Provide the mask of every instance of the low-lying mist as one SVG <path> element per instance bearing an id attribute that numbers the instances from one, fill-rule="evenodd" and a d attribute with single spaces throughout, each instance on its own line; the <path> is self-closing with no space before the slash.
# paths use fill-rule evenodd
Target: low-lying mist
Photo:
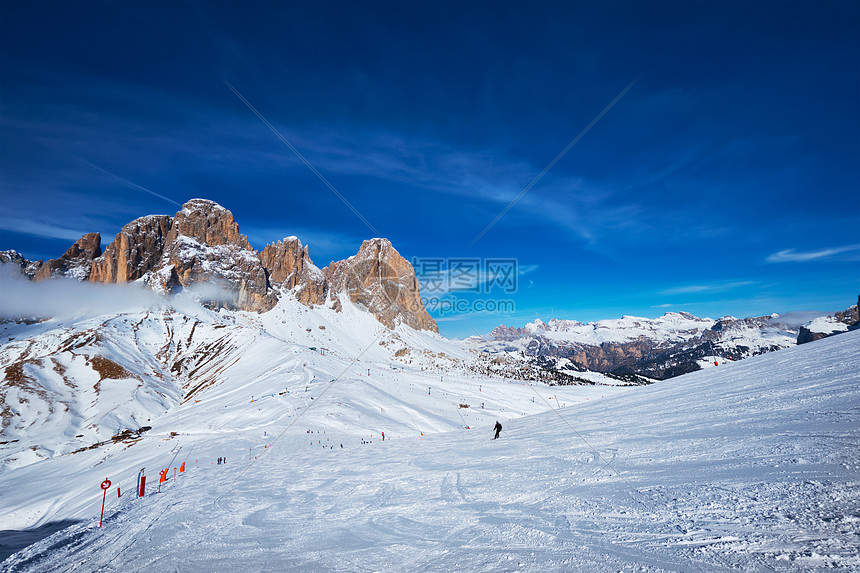
<path id="1" fill-rule="evenodd" d="M 195 314 L 203 311 L 201 300 L 208 306 L 218 306 L 218 302 L 230 302 L 235 295 L 216 284 L 206 283 L 168 295 L 160 294 L 139 283 L 103 284 L 84 282 L 69 278 L 56 278 L 35 282 L 28 279 L 10 265 L 0 265 L 0 320 L 21 320 L 94 316 L 133 311 L 172 308 L 179 311 Z"/>

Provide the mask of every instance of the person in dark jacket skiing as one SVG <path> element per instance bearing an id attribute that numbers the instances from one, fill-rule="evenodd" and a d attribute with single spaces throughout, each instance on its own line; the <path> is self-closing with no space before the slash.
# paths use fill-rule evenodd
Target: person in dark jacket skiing
<path id="1" fill-rule="evenodd" d="M 502 425 L 498 422 L 500 421 L 496 421 L 494 428 L 495 430 L 495 435 L 493 439 L 497 439 L 499 436 L 501 429 L 502 431 Z"/>

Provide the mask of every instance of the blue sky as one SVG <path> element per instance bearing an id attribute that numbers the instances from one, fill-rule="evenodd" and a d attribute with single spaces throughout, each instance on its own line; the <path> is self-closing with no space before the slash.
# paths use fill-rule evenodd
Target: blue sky
<path id="1" fill-rule="evenodd" d="M 385 235 L 407 259 L 515 259 L 518 266 L 517 292 L 444 292 L 445 300 L 512 301 L 503 312 L 434 312 L 443 333 L 455 337 L 552 317 L 587 320 L 683 310 L 710 317 L 807 310 L 838 311 L 856 302 L 860 287 L 860 8 L 857 2 L 639 2 L 458 3 L 196 2 L 2 2 L 0 8 L 0 249 L 15 249 L 31 259 L 58 257 L 82 233 L 99 231 L 106 245 L 126 222 L 142 215 L 174 212 L 190 197 L 207 197 L 230 209 L 256 249 L 288 235 L 299 235 L 319 267 L 354 253 L 364 238 Z M 229 82 L 363 217 L 357 217 L 224 83 Z M 477 242 L 476 237 L 632 82 L 632 86 Z"/>

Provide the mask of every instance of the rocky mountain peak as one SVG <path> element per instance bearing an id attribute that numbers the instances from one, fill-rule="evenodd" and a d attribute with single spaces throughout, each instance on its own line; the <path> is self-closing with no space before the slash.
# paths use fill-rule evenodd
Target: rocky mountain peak
<path id="1" fill-rule="evenodd" d="M 13 264 L 17 266 L 23 266 L 26 262 L 26 260 L 21 254 L 14 250 L 4 250 L 0 252 L 0 264 Z"/>
<path id="2" fill-rule="evenodd" d="M 179 236 L 184 236 L 195 240 L 202 244 L 214 247 L 222 245 L 233 244 L 247 250 L 252 250 L 247 237 L 240 234 L 238 225 L 235 221 L 231 212 L 213 201 L 204 199 L 191 199 L 183 205 L 182 209 L 174 216 L 172 229 L 167 242 L 173 242 Z"/>
<path id="3" fill-rule="evenodd" d="M 621 375 L 634 374 L 660 379 L 699 369 L 703 365 L 728 359 L 735 360 L 793 345 L 796 331 L 768 317 L 739 318 L 725 317 L 717 321 L 707 318 L 699 318 L 687 312 L 669 312 L 653 319 L 631 316 L 586 323 L 553 319 L 548 322 L 535 321 L 522 328 L 499 326 L 480 341 L 488 351 L 506 353 L 513 352 L 547 366 L 554 361 L 590 370 Z"/>
<path id="4" fill-rule="evenodd" d="M 169 291 L 207 282 L 221 290 L 208 302 L 230 308 L 255 311 L 265 311 L 271 309 L 277 301 L 276 294 L 270 293 L 267 273 L 257 253 L 250 245 L 246 236 L 241 235 L 231 212 L 212 201 L 203 199 L 192 199 L 184 204 L 182 208 L 173 218 L 171 228 L 165 238 L 164 250 L 155 277 L 161 290 Z"/>
<path id="5" fill-rule="evenodd" d="M 40 266 L 33 277 L 36 281 L 56 277 L 70 277 L 85 281 L 89 276 L 93 260 L 101 255 L 101 239 L 99 233 L 89 233 L 84 235 L 79 239 L 59 258 L 50 260 Z"/>
<path id="6" fill-rule="evenodd" d="M 803 344 L 811 342 L 834 335 L 860 328 L 860 296 L 858 296 L 858 304 L 831 315 L 819 317 L 809 322 L 800 328 L 797 340 L 797 344 Z"/>
<path id="7" fill-rule="evenodd" d="M 517 336 L 521 334 L 525 334 L 525 332 L 520 332 L 520 329 L 504 325 L 500 325 L 494 329 L 486 336 L 498 339 L 504 339 L 509 337 L 513 337 Z"/>
<path id="8" fill-rule="evenodd" d="M 308 246 L 303 247 L 300 240 L 293 236 L 268 245 L 264 249 L 260 255 L 261 260 L 269 275 L 270 283 L 274 285 L 283 285 L 287 288 L 293 288 L 297 283 L 298 276 L 306 260 L 310 262 Z"/>
<path id="9" fill-rule="evenodd" d="M 535 319 L 533 322 L 526 324 L 525 329 L 529 332 L 535 333 L 545 331 L 549 329 L 549 325 L 540 319 Z"/>
<path id="10" fill-rule="evenodd" d="M 357 254 L 342 261 L 334 262 L 323 270 L 329 288 L 330 298 L 335 299 L 338 293 L 346 293 L 352 302 L 365 306 L 381 322 L 390 328 L 401 322 L 416 329 L 438 332 L 438 326 L 426 311 L 420 297 L 418 282 L 412 265 L 401 256 L 387 239 L 375 238 L 363 242 Z"/>
<path id="11" fill-rule="evenodd" d="M 72 259 L 80 259 L 91 260 L 101 255 L 101 238 L 99 233 L 89 233 L 84 235 L 73 245 L 66 252 L 61 258 Z"/>
<path id="12" fill-rule="evenodd" d="M 93 263 L 101 254 L 101 238 L 99 233 L 88 233 L 79 238 L 60 258 L 43 261 L 29 261 L 16 251 L 12 250 L 0 252 L 0 264 L 7 264 L 14 265 L 26 277 L 33 280 L 43 280 L 64 277 L 85 280 L 89 277 Z"/>
<path id="13" fill-rule="evenodd" d="M 31 279 L 35 276 L 36 273 L 43 264 L 41 260 L 37 261 L 30 261 L 14 250 L 0 251 L 0 265 L 9 265 L 14 268 L 23 275 Z"/>
<path id="14" fill-rule="evenodd" d="M 288 237 L 280 241 L 266 246 L 260 255 L 260 259 L 268 274 L 270 284 L 294 291 L 296 298 L 301 302 L 308 305 L 325 303 L 326 297 L 326 282 L 323 273 L 314 265 L 309 256 L 308 246 L 303 247 L 300 240 L 296 237 Z"/>
<path id="15" fill-rule="evenodd" d="M 156 270 L 161 260 L 167 236 L 172 228 L 173 219 L 166 215 L 153 215 L 139 218 L 125 225 L 105 250 L 104 254 L 94 261 L 89 278 L 91 282 L 111 283 L 135 281 Z"/>

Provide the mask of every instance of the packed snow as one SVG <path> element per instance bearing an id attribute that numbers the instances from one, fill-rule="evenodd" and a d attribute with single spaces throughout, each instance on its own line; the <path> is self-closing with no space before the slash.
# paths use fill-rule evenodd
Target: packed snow
<path id="1" fill-rule="evenodd" d="M 860 569 L 860 377 L 856 370 L 860 332 L 852 332 L 641 387 L 551 386 L 477 375 L 467 368 L 475 353 L 462 343 L 401 327 L 393 332 L 344 299 L 342 313 L 325 307 L 307 308 L 285 297 L 272 312 L 261 314 L 169 308 L 60 323 L 7 324 L 2 332 L 4 365 L 25 355 L 24 372 L 55 392 L 21 407 L 19 428 L 3 432 L 1 471 L 0 549 L 14 553 L 0 565 L 4 571 L 296 570 L 301 571 L 802 571 L 821 568 L 849 571 Z M 119 427 L 152 426 L 136 438 L 72 453 L 77 445 L 102 441 Z M 93 381 L 92 355 L 120 363 L 130 376 Z M 68 337 L 98 331 L 99 340 L 80 340 L 70 356 L 56 350 Z M 103 527 L 98 528 L 103 479 L 110 478 Z M 142 467 L 147 477 L 145 498 L 132 495 Z M 76 399 L 64 380 L 74 380 L 88 389 Z M 496 419 L 503 424 L 500 440 L 491 440 Z M 166 467 L 169 479 L 159 487 L 158 474 Z M 190 380 L 201 383 L 199 389 L 181 385 Z"/>

